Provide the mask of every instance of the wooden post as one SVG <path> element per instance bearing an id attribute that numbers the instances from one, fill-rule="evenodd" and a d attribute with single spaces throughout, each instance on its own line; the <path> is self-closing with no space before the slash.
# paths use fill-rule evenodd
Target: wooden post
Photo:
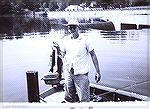
<path id="1" fill-rule="evenodd" d="M 150 28 L 150 25 L 139 24 L 138 30 L 139 29 L 145 29 Z"/>
<path id="2" fill-rule="evenodd" d="M 26 72 L 27 82 L 28 96 L 28 102 L 40 102 L 39 91 L 38 76 L 38 72 L 36 71 L 28 71 Z"/>
<path id="3" fill-rule="evenodd" d="M 135 24 L 133 24 L 121 23 L 121 30 L 128 30 L 133 29 L 137 29 L 137 25 Z"/>

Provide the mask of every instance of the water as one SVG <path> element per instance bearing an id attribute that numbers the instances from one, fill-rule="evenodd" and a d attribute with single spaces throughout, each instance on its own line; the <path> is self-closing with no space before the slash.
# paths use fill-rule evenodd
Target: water
<path id="1" fill-rule="evenodd" d="M 100 84 L 105 86 L 112 87 L 116 89 L 122 89 L 128 91 L 135 92 L 140 94 L 147 95 L 148 93 L 148 88 L 145 86 L 143 86 L 148 84 L 139 84 L 137 89 L 137 86 L 133 87 L 127 87 L 125 86 L 129 86 L 139 82 L 148 80 L 149 76 L 148 71 L 148 53 L 147 49 L 148 45 L 147 38 L 148 34 L 147 34 L 149 30 L 128 30 L 130 31 L 125 31 L 127 32 L 125 36 L 117 38 L 107 38 L 107 36 L 104 37 L 106 38 L 98 39 L 100 40 L 96 39 L 94 41 L 95 46 L 98 46 L 98 48 L 96 49 L 101 66 L 102 74 L 102 81 Z M 146 34 L 144 33 L 147 32 Z"/>
<path id="2" fill-rule="evenodd" d="M 133 92 L 144 95 L 148 96 L 148 83 L 143 83 L 143 81 L 149 81 L 148 66 L 148 38 L 150 31 L 149 29 L 145 29 L 141 30 L 137 30 L 115 31 L 112 33 L 107 32 L 98 30 L 86 30 L 84 34 L 88 34 L 88 37 L 93 45 L 95 49 L 100 65 L 101 72 L 102 76 L 101 82 L 99 84 L 110 87 L 127 91 Z M 44 23 L 40 21 L 49 22 L 47 19 L 39 19 L 40 24 L 32 23 L 37 25 L 31 25 L 32 19 L 26 19 L 24 24 L 31 20 L 30 25 L 21 27 L 22 32 L 18 34 L 24 37 L 20 39 L 14 38 L 13 40 L 7 39 L 0 40 L 2 51 L 2 58 L 1 79 L 2 83 L 1 90 L 3 91 L 1 96 L 3 102 L 27 102 L 27 92 L 26 75 L 26 71 L 30 70 L 34 70 L 38 71 L 39 77 L 40 92 L 41 92 L 51 87 L 44 84 L 44 81 L 40 80 L 44 74 L 49 70 L 48 68 L 50 49 L 50 44 L 54 37 L 58 37 L 58 35 L 64 35 L 66 32 L 66 30 L 62 28 L 58 28 L 58 25 L 48 25 L 48 23 L 44 24 Z M 93 64 L 91 63 L 90 73 L 89 75 L 91 83 L 95 83 L 93 73 L 94 75 L 95 71 Z M 10 32 L 7 28 L 6 29 L 7 25 L 4 30 L 8 33 L 12 34 L 13 33 L 17 36 L 18 32 Z M 136 82 L 139 85 L 132 87 L 126 87 L 131 85 L 135 85 Z M 18 27 L 19 26 L 15 26 L 10 29 Z M 44 33 L 39 35 L 39 32 Z M 47 30 L 48 26 L 50 28 Z"/>

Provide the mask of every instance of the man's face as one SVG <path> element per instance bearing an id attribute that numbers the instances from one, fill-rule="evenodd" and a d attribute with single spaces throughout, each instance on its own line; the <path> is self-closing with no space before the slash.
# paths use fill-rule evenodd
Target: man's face
<path id="1" fill-rule="evenodd" d="M 77 31 L 77 25 L 68 25 L 68 29 L 70 33 L 73 33 Z"/>

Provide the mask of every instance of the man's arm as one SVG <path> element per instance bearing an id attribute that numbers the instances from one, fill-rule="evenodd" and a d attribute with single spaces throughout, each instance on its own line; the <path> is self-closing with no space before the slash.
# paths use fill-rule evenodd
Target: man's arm
<path id="1" fill-rule="evenodd" d="M 88 53 L 90 53 L 90 54 L 94 65 L 97 73 L 96 72 L 95 78 L 96 82 L 99 82 L 101 78 L 100 70 L 99 65 L 96 54 L 95 55 L 94 49 Z"/>

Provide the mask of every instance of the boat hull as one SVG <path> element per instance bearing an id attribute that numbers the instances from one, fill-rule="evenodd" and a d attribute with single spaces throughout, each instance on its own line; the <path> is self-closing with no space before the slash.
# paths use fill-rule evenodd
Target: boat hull
<path id="1" fill-rule="evenodd" d="M 124 90 L 119 90 L 108 87 L 106 87 L 90 83 L 90 102 L 104 102 L 113 101 L 117 102 L 124 101 L 148 101 L 149 98 L 146 96 L 141 95 L 129 92 L 123 91 Z M 64 100 L 64 93 L 65 95 L 64 88 L 64 84 L 60 84 L 56 86 L 51 88 L 46 91 L 45 91 L 40 94 L 40 98 L 45 102 L 50 102 L 54 101 L 57 102 L 61 101 L 60 102 Z M 58 99 L 60 100 L 57 100 Z"/>
<path id="2" fill-rule="evenodd" d="M 111 22 L 98 22 L 94 23 L 81 23 L 79 24 L 79 28 L 83 29 L 88 28 L 102 30 L 111 31 L 115 31 L 115 27 L 113 23 Z"/>

